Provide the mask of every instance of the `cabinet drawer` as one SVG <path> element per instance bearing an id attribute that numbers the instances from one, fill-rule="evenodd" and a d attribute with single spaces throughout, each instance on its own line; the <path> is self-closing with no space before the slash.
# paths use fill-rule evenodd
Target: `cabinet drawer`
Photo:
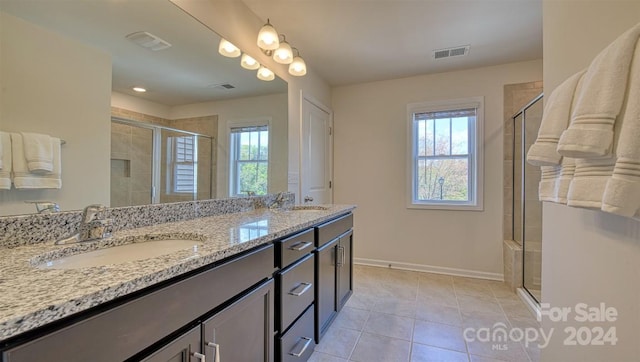
<path id="1" fill-rule="evenodd" d="M 341 217 L 330 221 L 321 225 L 316 228 L 316 247 L 319 247 L 332 240 L 351 229 L 353 226 L 353 216 L 351 213 Z"/>
<path id="2" fill-rule="evenodd" d="M 276 266 L 280 268 L 284 268 L 304 256 L 313 251 L 314 247 L 314 229 L 308 229 L 308 230 L 285 239 L 276 242 Z"/>
<path id="3" fill-rule="evenodd" d="M 280 348 L 279 348 L 281 360 L 283 362 L 290 362 L 307 361 L 313 352 L 315 346 L 314 337 L 314 305 L 311 305 L 302 316 L 289 330 L 286 334 L 280 337 Z"/>
<path id="4" fill-rule="evenodd" d="M 281 332 L 285 331 L 288 327 L 314 300 L 315 295 L 313 283 L 314 283 L 314 255 L 310 254 L 297 263 L 277 275 L 279 302 L 277 305 L 279 308 L 279 317 L 277 318 L 278 328 Z"/>

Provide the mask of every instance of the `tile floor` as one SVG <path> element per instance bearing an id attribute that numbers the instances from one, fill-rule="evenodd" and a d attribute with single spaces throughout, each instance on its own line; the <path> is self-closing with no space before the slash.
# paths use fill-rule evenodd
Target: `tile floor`
<path id="1" fill-rule="evenodd" d="M 513 328 L 539 328 L 539 324 L 521 300 L 501 282 L 355 265 L 354 270 L 354 293 L 311 356 L 309 362 L 333 362 L 356 361 L 367 362 L 422 361 L 456 361 L 487 362 L 492 361 L 527 362 L 540 360 L 536 342 L 526 347 L 524 342 L 510 342 L 496 347 L 494 342 L 465 341 L 463 331 L 467 328 L 492 328 L 495 323 L 504 323 L 507 331 Z"/>

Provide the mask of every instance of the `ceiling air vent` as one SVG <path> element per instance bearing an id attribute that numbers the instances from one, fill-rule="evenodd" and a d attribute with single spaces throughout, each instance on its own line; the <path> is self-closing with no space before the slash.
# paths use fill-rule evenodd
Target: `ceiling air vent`
<path id="1" fill-rule="evenodd" d="M 132 33 L 126 36 L 126 38 L 140 46 L 148 49 L 153 51 L 157 51 L 169 48 L 171 44 L 164 40 L 150 33 L 146 32 L 135 32 L 137 33 Z"/>
<path id="2" fill-rule="evenodd" d="M 216 83 L 208 86 L 208 88 L 212 88 L 218 90 L 229 90 L 237 88 L 231 84 L 227 83 Z"/>
<path id="3" fill-rule="evenodd" d="M 458 47 L 443 49 L 434 50 L 433 53 L 434 59 L 438 60 L 439 59 L 447 58 L 452 57 L 463 56 L 468 55 L 470 47 L 469 45 L 465 45 L 467 46 L 462 46 Z"/>

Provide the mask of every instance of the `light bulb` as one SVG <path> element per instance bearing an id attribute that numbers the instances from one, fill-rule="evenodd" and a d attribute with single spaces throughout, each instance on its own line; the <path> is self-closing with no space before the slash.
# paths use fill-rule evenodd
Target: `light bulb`
<path id="1" fill-rule="evenodd" d="M 257 73 L 258 80 L 259 79 L 265 81 L 270 81 L 275 79 L 275 75 L 272 71 L 267 68 L 261 65 Z"/>
<path id="2" fill-rule="evenodd" d="M 259 68 L 260 67 L 260 63 L 259 63 L 253 58 L 247 54 L 246 53 L 242 55 L 241 62 L 241 66 L 246 69 L 251 70 L 255 70 Z"/>
<path id="3" fill-rule="evenodd" d="M 133 87 L 132 89 L 136 92 L 142 93 L 146 92 L 146 89 L 142 87 Z"/>
<path id="4" fill-rule="evenodd" d="M 276 49 L 273 55 L 273 59 L 278 63 L 283 64 L 290 64 L 293 60 L 293 54 L 291 46 L 285 41 L 284 41 L 280 43 L 280 48 Z"/>
<path id="5" fill-rule="evenodd" d="M 306 64 L 302 58 L 298 55 L 298 56 L 294 57 L 292 62 L 289 66 L 289 73 L 294 76 L 303 76 L 307 73 Z"/>
<path id="6" fill-rule="evenodd" d="M 268 50 L 275 50 L 280 46 L 279 41 L 279 37 L 277 32 L 273 26 L 268 22 L 260 29 L 257 40 L 257 44 L 261 49 Z"/>
<path id="7" fill-rule="evenodd" d="M 241 53 L 240 49 L 225 39 L 223 37 L 220 41 L 219 45 L 219 49 L 218 49 L 220 54 L 226 57 L 234 58 L 239 56 L 242 54 Z"/>

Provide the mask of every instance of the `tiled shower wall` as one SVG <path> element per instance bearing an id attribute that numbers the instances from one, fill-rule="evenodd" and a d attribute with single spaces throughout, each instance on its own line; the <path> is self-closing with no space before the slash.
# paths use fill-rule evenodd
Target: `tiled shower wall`
<path id="1" fill-rule="evenodd" d="M 542 81 L 504 85 L 504 113 L 503 115 L 504 123 L 503 127 L 504 131 L 503 155 L 504 159 L 503 174 L 503 242 L 504 274 L 505 282 L 513 289 L 517 288 L 522 286 L 522 274 L 523 270 L 522 259 L 522 246 L 513 241 L 514 232 L 520 232 L 513 229 L 514 212 L 513 208 L 514 198 L 513 182 L 514 178 L 513 170 L 514 154 L 514 126 L 512 117 L 526 105 L 543 91 L 543 86 Z M 518 191 L 516 197 L 520 198 L 520 191 Z"/>
<path id="2" fill-rule="evenodd" d="M 152 134 L 151 130 L 120 124 L 112 123 L 111 146 L 111 207 L 151 204 L 152 150 Z M 200 146 L 198 150 L 198 199 L 207 199 L 216 194 L 216 189 L 214 173 L 216 168 L 215 139 L 217 135 L 218 121 L 216 115 L 173 120 L 165 119 L 120 108 L 112 107 L 112 116 L 199 133 L 214 137 L 213 141 L 199 136 Z M 160 199 L 162 203 L 185 201 L 190 200 L 192 196 L 170 195 L 165 192 L 166 187 L 161 187 Z M 163 176 L 162 182 L 166 181 Z"/>

